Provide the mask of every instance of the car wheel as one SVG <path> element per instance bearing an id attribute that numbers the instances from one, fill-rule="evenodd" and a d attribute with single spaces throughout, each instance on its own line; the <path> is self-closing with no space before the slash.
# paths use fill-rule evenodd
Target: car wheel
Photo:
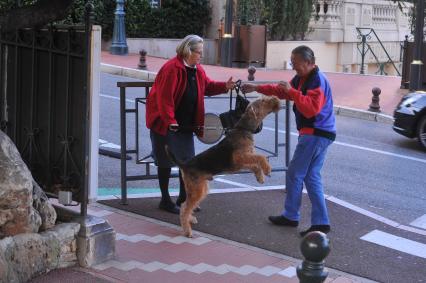
<path id="1" fill-rule="evenodd" d="M 426 150 L 426 115 L 423 115 L 423 117 L 421 117 L 417 126 L 417 135 L 419 143 L 422 145 L 425 150 Z"/>

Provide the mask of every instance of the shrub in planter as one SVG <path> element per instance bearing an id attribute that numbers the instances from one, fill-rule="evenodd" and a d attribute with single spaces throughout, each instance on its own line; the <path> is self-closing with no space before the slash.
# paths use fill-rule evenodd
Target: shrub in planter
<path id="1" fill-rule="evenodd" d="M 149 1 L 145 0 L 125 0 L 125 14 L 126 32 L 128 37 L 146 37 L 169 38 L 182 38 L 188 34 L 192 33 L 204 36 L 206 27 L 210 22 L 210 15 L 211 11 L 209 0 L 163 0 L 160 8 L 151 8 Z M 112 37 L 113 26 L 114 22 L 114 13 L 116 6 L 116 0 L 93 0 L 95 17 L 94 22 L 102 26 L 104 40 Z M 84 10 L 85 0 L 75 0 L 69 14 L 64 23 L 80 23 L 84 22 Z"/>

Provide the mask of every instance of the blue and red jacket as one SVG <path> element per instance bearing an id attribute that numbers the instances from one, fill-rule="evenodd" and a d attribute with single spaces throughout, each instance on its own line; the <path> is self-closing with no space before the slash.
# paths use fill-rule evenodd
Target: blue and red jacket
<path id="1" fill-rule="evenodd" d="M 285 94 L 283 88 L 277 85 L 258 85 L 257 91 L 266 95 L 274 95 L 282 99 L 290 100 L 294 102 L 293 109 L 296 119 L 296 124 L 300 135 L 308 134 L 325 137 L 334 140 L 336 136 L 335 118 L 333 110 L 333 102 L 331 89 L 328 81 L 322 72 L 316 66 L 306 78 L 296 75 L 290 82 L 292 88 Z"/>

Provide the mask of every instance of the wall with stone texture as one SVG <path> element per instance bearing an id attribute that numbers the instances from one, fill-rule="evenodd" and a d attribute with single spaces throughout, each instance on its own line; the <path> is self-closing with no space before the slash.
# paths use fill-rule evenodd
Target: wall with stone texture
<path id="1" fill-rule="evenodd" d="M 65 223 L 57 225 L 53 228 L 41 233 L 28 233 L 20 234 L 0 240 L 0 283 L 22 282 L 26 282 L 30 279 L 54 269 L 77 265 L 77 235 L 81 225 L 77 223 Z"/>

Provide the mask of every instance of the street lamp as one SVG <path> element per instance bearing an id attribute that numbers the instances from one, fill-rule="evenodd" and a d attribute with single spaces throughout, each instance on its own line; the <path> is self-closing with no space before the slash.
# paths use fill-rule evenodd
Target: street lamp
<path id="1" fill-rule="evenodd" d="M 232 67 L 232 46 L 233 38 L 232 33 L 233 11 L 233 0 L 227 0 L 226 2 L 225 21 L 224 33 L 221 42 L 221 66 L 230 67 Z"/>
<path id="2" fill-rule="evenodd" d="M 409 90 L 417 90 L 421 89 L 423 84 L 422 71 L 423 62 L 422 61 L 423 38 L 424 26 L 424 0 L 417 0 L 416 19 L 415 34 L 414 43 L 414 58 L 410 66 L 410 77 Z"/>
<path id="3" fill-rule="evenodd" d="M 125 27 L 125 19 L 124 4 L 124 0 L 116 0 L 116 5 L 114 25 L 112 42 L 110 49 L 110 53 L 116 55 L 128 55 L 128 48 L 126 40 Z"/>

